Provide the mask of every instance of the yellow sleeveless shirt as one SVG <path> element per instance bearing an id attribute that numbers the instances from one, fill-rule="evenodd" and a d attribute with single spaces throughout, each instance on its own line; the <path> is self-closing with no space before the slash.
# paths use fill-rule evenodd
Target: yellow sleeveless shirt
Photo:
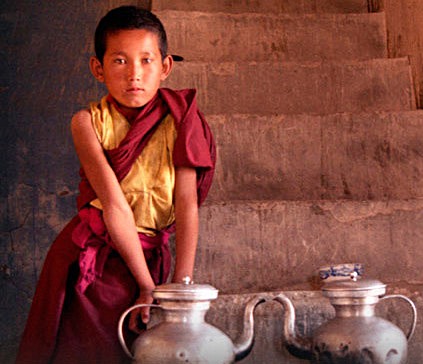
<path id="1" fill-rule="evenodd" d="M 177 133 L 172 115 L 168 114 L 162 121 L 124 179 L 120 183 L 123 192 L 134 214 L 136 226 L 138 231 L 153 237 L 158 231 L 173 223 L 175 219 L 174 213 L 173 196 L 175 181 L 175 169 L 173 163 L 172 156 Z M 130 125 L 126 118 L 115 109 L 104 97 L 100 103 L 91 103 L 90 108 L 94 130 L 100 143 L 105 150 L 117 148 L 130 129 Z M 101 202 L 97 199 L 91 202 L 92 206 L 102 209 Z"/>

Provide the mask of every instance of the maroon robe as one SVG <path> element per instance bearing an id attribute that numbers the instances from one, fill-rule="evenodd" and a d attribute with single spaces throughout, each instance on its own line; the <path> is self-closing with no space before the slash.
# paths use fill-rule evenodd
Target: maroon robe
<path id="1" fill-rule="evenodd" d="M 41 273 L 15 364 L 115 364 L 129 362 L 119 344 L 117 336 L 117 322 L 122 312 L 132 304 L 138 296 L 138 287 L 125 263 L 113 248 L 113 244 L 103 222 L 100 211 L 89 206 L 89 202 L 95 199 L 96 195 L 81 169 L 80 195 L 77 200 L 79 214 L 70 221 L 53 243 L 48 253 Z M 168 89 L 159 89 L 157 95 L 141 110 L 139 115 L 132 121 L 130 130 L 117 149 L 106 151 L 107 157 L 119 181 L 124 178 L 163 118 L 169 113 L 174 117 L 177 133 L 173 156 L 174 166 L 195 167 L 197 172 L 198 205 L 204 201 L 211 184 L 215 165 L 216 153 L 213 138 L 201 112 L 197 108 L 194 90 L 175 91 Z M 165 283 L 170 269 L 170 257 L 167 240 L 174 227 L 170 226 L 151 238 L 139 232 L 139 237 L 155 284 Z M 110 100 L 119 109 L 119 105 Z"/>

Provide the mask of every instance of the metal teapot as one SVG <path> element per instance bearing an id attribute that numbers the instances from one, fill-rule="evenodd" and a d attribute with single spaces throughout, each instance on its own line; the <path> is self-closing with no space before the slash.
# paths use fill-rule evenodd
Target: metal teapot
<path id="1" fill-rule="evenodd" d="M 334 281 L 325 284 L 322 288 L 322 294 L 329 299 L 336 312 L 336 316 L 318 328 L 310 339 L 298 337 L 295 333 L 295 311 L 292 303 L 283 293 L 273 298 L 282 304 L 285 310 L 284 333 L 285 344 L 289 352 L 295 356 L 307 359 L 315 364 L 405 364 L 407 359 L 407 342 L 412 336 L 416 327 L 417 317 L 416 307 L 410 299 L 402 295 L 395 295 L 383 296 L 386 291 L 386 285 L 376 280 L 364 279 L 357 279 L 357 273 L 353 272 L 350 279 Z M 413 314 L 413 320 L 411 328 L 407 336 L 397 326 L 382 318 L 375 316 L 375 306 L 382 299 L 401 298 L 410 304 Z"/>
<path id="2" fill-rule="evenodd" d="M 118 332 L 119 340 L 126 354 L 133 359 L 133 364 L 175 364 L 180 363 L 211 364 L 228 364 L 241 359 L 248 355 L 253 346 L 254 332 L 254 310 L 259 303 L 264 302 L 263 298 L 256 296 L 247 303 L 244 313 L 244 324 L 243 333 L 234 344 L 228 336 L 215 327 L 205 322 L 204 317 L 210 306 L 210 302 L 218 297 L 218 290 L 209 285 L 194 284 L 187 279 L 184 283 L 172 283 L 159 286 L 152 293 L 153 297 L 161 303 L 157 305 L 140 304 L 132 306 L 123 313 L 118 324 Z M 125 317 L 134 309 L 147 306 L 163 309 L 164 320 L 158 324 L 140 334 L 133 344 L 132 351 L 128 349 L 124 339 L 122 330 Z"/>

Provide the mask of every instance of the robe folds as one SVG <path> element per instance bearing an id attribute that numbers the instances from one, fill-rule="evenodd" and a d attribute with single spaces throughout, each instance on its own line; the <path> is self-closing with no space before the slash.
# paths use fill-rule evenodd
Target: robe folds
<path id="1" fill-rule="evenodd" d="M 78 214 L 65 227 L 50 247 L 41 273 L 15 364 L 112 364 L 127 363 L 128 359 L 121 348 L 117 336 L 117 322 L 122 312 L 135 302 L 138 295 L 138 287 L 125 263 L 115 250 L 99 210 L 89 204 L 97 197 L 81 168 L 80 194 L 77 199 Z M 138 158 L 164 117 L 170 113 L 174 120 L 177 132 L 172 159 L 175 167 L 191 167 L 197 169 L 197 189 L 199 206 L 203 202 L 211 185 L 215 167 L 216 151 L 211 132 L 196 104 L 196 91 L 190 89 L 177 91 L 161 88 L 150 102 L 143 107 L 131 124 L 129 131 L 117 148 L 105 151 L 107 158 L 119 181 L 128 174 L 134 161 Z M 153 236 L 138 233 L 151 274 L 156 284 L 164 283 L 168 277 L 170 269 L 170 255 L 167 239 L 174 229 L 173 223 Z M 122 115 L 119 105 L 109 96 L 108 100 Z M 126 334 L 129 341 L 135 336 L 127 330 Z"/>

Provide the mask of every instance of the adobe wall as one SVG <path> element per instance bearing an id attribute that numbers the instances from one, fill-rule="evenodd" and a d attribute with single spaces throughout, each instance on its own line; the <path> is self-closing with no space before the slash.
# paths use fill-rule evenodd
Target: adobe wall
<path id="1" fill-rule="evenodd" d="M 70 118 L 75 111 L 86 106 L 88 101 L 97 99 L 104 92 L 89 74 L 88 60 L 92 52 L 92 35 L 97 21 L 107 10 L 124 3 L 120 0 L 51 1 L 45 0 L 38 2 L 18 0 L 3 2 L 0 6 L 0 18 L 2 32 L 0 66 L 2 70 L 0 88 L 0 109 L 2 132 L 0 139 L 1 170 L 0 199 L 0 290 L 0 363 L 9 364 L 18 343 L 41 267 L 47 250 L 56 235 L 75 213 L 75 198 L 79 180 L 77 169 L 79 164 L 73 149 L 69 126 Z M 387 15 L 389 53 L 391 57 L 410 56 L 420 108 L 423 106 L 423 2 L 418 0 L 385 0 L 385 4 L 373 5 L 385 10 Z M 150 0 L 123 2 L 147 6 Z"/>
<path id="2" fill-rule="evenodd" d="M 381 0 L 375 1 L 369 0 L 373 5 L 373 10 L 380 10 L 386 12 L 387 35 L 388 43 L 388 53 L 390 58 L 398 57 L 409 56 L 412 67 L 413 77 L 415 81 L 415 87 L 418 107 L 423 108 L 423 2 L 420 0 Z"/>

